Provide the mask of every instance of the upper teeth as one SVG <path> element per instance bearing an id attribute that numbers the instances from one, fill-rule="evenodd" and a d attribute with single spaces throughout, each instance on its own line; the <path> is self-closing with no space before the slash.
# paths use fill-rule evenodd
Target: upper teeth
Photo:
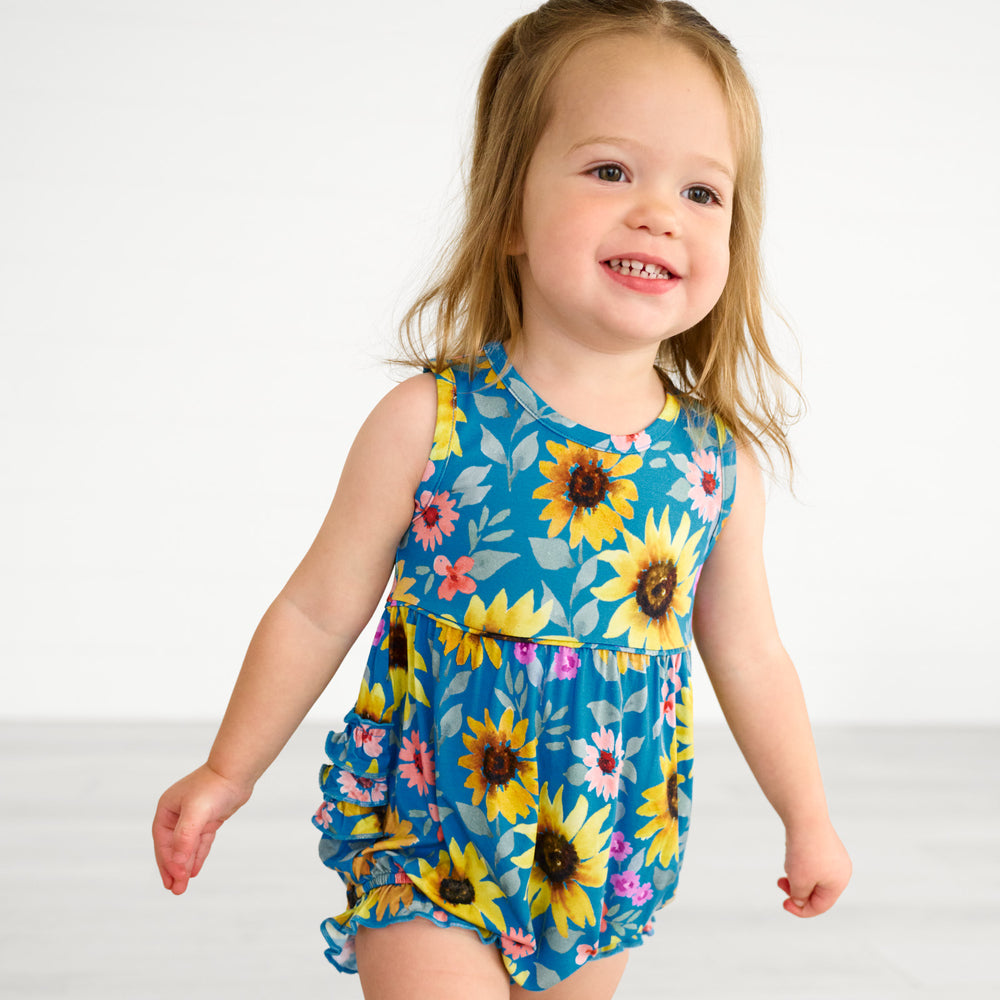
<path id="1" fill-rule="evenodd" d="M 636 260 L 617 258 L 609 259 L 609 266 L 620 273 L 638 277 L 667 279 L 671 276 L 669 271 L 654 263 L 646 263 Z"/>

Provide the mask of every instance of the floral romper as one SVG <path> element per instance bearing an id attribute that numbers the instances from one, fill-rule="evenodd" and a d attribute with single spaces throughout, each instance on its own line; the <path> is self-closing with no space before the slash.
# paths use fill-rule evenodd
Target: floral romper
<path id="1" fill-rule="evenodd" d="M 613 437 L 570 421 L 545 404 L 509 365 L 503 345 L 491 343 L 473 369 L 458 365 L 437 375 L 438 407 L 434 439 L 410 529 L 397 550 L 394 585 L 373 639 L 360 695 L 342 730 L 330 733 L 321 781 L 324 800 L 316 815 L 322 860 L 346 882 L 348 909 L 323 923 L 328 959 L 342 971 L 355 972 L 354 935 L 357 928 L 418 918 L 472 929 L 497 946 L 512 982 L 540 991 L 564 979 L 587 961 L 636 946 L 652 931 L 653 913 L 674 896 L 686 839 L 692 787 L 690 656 L 692 602 L 700 570 L 731 507 L 735 481 L 735 447 L 723 424 L 697 405 L 669 395 L 660 416 L 641 433 Z"/>

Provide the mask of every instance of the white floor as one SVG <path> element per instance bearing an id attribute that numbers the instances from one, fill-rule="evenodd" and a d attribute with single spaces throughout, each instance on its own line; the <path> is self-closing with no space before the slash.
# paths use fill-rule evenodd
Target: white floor
<path id="1" fill-rule="evenodd" d="M 123 1000 L 320 997 L 362 998 L 357 978 L 338 975 L 323 959 L 318 923 L 344 906 L 340 882 L 318 863 L 311 820 L 324 732 L 304 727 L 260 784 L 252 802 L 221 832 L 208 866 L 184 898 L 163 891 L 153 865 L 148 825 L 160 790 L 200 761 L 212 737 L 208 726 L 21 724 L 0 725 L 0 997 Z M 808 922 L 784 914 L 774 882 L 781 872 L 782 832 L 724 730 L 705 727 L 697 732 L 699 754 L 692 835 L 678 900 L 659 915 L 655 938 L 634 953 L 618 996 L 632 1000 L 673 997 L 695 1000 L 891 1000 L 920 997 L 971 1000 L 1000 997 L 1000 784 L 997 780 L 1000 729 L 838 729 L 817 732 L 832 808 L 855 863 L 855 881 L 833 912 Z"/>

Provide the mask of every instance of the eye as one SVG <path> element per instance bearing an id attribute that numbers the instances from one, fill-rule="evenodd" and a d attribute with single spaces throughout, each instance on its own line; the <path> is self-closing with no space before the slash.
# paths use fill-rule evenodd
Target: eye
<path id="1" fill-rule="evenodd" d="M 599 180 L 612 183 L 619 183 L 625 180 L 625 173 L 623 168 L 616 164 L 602 164 L 591 171 Z"/>
<path id="2" fill-rule="evenodd" d="M 721 204 L 721 197 L 712 189 L 702 185 L 696 185 L 687 189 L 684 193 L 685 196 L 699 205 Z"/>

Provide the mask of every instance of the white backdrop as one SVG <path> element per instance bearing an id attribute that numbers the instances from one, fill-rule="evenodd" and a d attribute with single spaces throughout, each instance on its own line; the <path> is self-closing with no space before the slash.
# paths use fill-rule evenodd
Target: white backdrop
<path id="1" fill-rule="evenodd" d="M 219 718 L 254 624 L 310 542 L 331 498 L 348 444 L 370 406 L 392 383 L 379 360 L 390 351 L 393 328 L 452 221 L 476 77 L 490 42 L 530 1 L 349 4 L 301 0 L 0 0 L 0 230 L 4 515 L 0 521 L 2 717 Z M 836 4 L 790 4 L 785 0 L 706 0 L 699 8 L 737 43 L 758 89 L 765 117 L 769 194 L 766 257 L 774 296 L 796 332 L 810 411 L 793 438 L 802 464 L 796 499 L 773 487 L 766 544 L 774 599 L 785 640 L 800 668 L 814 720 L 846 722 L 997 722 L 1000 688 L 991 626 L 997 595 L 992 402 L 998 328 L 987 301 L 997 282 L 996 109 L 1000 79 L 992 43 L 1000 30 L 997 5 L 845 0 Z M 313 713 L 326 720 L 347 711 L 361 675 L 364 639 Z M 796 344 L 773 322 L 782 357 L 797 366 Z M 707 683 L 701 683 L 701 717 L 718 716 Z"/>

